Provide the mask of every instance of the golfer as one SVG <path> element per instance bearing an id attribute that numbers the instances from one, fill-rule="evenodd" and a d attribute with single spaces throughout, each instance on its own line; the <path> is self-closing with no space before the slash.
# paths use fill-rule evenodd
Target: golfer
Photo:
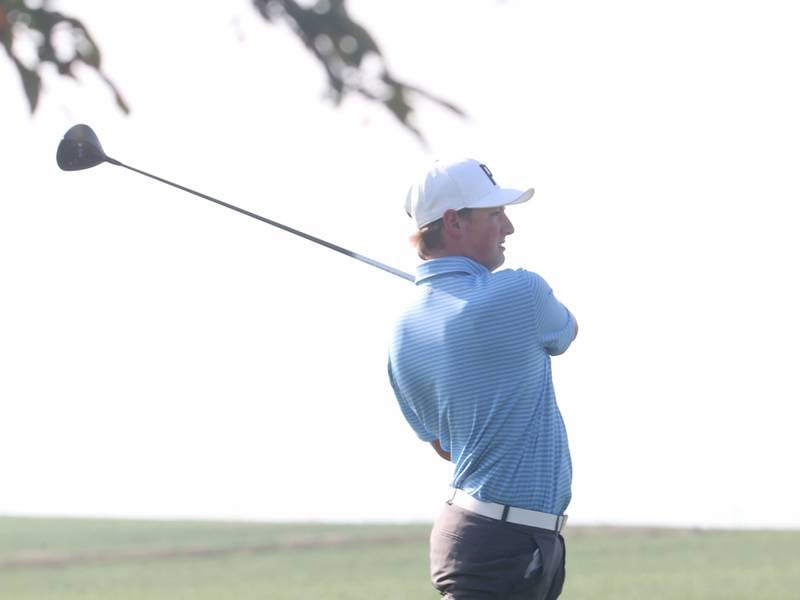
<path id="1" fill-rule="evenodd" d="M 416 275 L 417 296 L 395 325 L 389 359 L 389 378 L 403 414 L 417 435 L 454 466 L 452 489 L 430 535 L 430 562 L 432 582 L 444 598 L 456 600 L 498 599 L 554 599 L 560 595 L 565 576 L 565 547 L 561 533 L 571 495 L 571 464 L 566 431 L 554 396 L 550 357 L 565 352 L 577 334 L 577 322 L 538 274 L 524 270 L 495 270 L 503 264 L 506 238 L 515 231 L 504 207 L 528 201 L 534 192 L 499 187 L 488 167 L 474 159 L 435 164 L 408 192 L 405 208 L 419 229 L 412 239 L 422 260 Z"/>

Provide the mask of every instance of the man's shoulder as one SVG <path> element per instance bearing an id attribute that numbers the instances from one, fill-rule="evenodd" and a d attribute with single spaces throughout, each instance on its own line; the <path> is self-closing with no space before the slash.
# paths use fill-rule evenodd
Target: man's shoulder
<path id="1" fill-rule="evenodd" d="M 532 290 L 542 286 L 547 286 L 546 282 L 538 273 L 525 269 L 505 269 L 493 272 L 487 278 L 492 284 L 500 286 L 516 286 Z"/>

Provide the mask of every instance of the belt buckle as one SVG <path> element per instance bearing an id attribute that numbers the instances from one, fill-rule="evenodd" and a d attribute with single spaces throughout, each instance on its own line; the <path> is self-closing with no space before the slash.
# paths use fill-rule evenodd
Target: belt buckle
<path id="1" fill-rule="evenodd" d="M 556 522 L 556 533 L 561 533 L 565 527 L 568 519 L 568 515 L 564 514 L 557 517 Z"/>

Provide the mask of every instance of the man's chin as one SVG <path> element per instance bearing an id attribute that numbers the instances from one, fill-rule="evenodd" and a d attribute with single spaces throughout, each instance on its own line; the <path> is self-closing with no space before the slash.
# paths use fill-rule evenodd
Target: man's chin
<path id="1" fill-rule="evenodd" d="M 494 259 L 491 266 L 487 265 L 487 268 L 491 271 L 495 270 L 504 264 L 505 260 L 505 255 L 501 252 Z"/>

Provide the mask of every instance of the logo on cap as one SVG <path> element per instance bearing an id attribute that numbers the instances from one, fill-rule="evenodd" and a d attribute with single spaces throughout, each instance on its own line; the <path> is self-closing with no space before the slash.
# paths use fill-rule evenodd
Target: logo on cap
<path id="1" fill-rule="evenodd" d="M 479 164 L 480 167 L 491 181 L 494 186 L 498 185 L 494 179 L 492 174 L 489 168 L 484 164 Z"/>

